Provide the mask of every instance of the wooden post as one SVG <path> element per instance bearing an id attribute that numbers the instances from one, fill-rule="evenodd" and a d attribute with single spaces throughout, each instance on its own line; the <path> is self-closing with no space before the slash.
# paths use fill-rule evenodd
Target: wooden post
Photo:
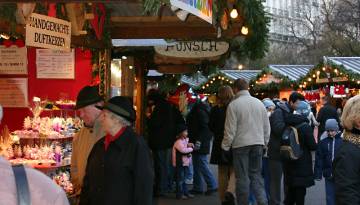
<path id="1" fill-rule="evenodd" d="M 135 84 L 135 88 L 134 92 L 135 99 L 136 113 L 136 132 L 140 135 L 144 135 L 145 115 L 145 81 L 146 83 L 145 74 L 145 63 L 139 59 L 134 58 L 134 66 L 136 71 Z"/>

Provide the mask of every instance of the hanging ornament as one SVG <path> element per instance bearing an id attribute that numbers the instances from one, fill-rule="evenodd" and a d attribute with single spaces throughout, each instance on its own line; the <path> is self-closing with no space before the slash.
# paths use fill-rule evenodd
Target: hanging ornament
<path id="1" fill-rule="evenodd" d="M 20 39 L 18 39 L 15 41 L 15 45 L 20 48 L 25 46 L 24 40 Z"/>
<path id="2" fill-rule="evenodd" d="M 223 16 L 221 18 L 220 24 L 222 29 L 225 30 L 229 29 L 228 28 L 229 22 L 229 17 L 228 12 L 229 11 L 225 10 Z"/>
<path id="3" fill-rule="evenodd" d="M 13 42 L 10 40 L 4 40 L 3 43 L 3 45 L 7 48 L 13 45 Z"/>
<path id="4" fill-rule="evenodd" d="M 90 21 L 90 22 L 95 32 L 97 39 L 100 40 L 102 39 L 103 29 L 105 21 L 106 12 L 104 4 L 100 3 L 95 4 L 94 2 L 93 7 L 94 18 Z"/>
<path id="5" fill-rule="evenodd" d="M 26 22 L 28 18 L 33 12 L 35 8 L 36 4 L 37 3 L 17 3 L 17 10 L 15 14 L 16 20 L 18 24 L 26 24 Z"/>
<path id="6" fill-rule="evenodd" d="M 48 16 L 56 18 L 56 4 L 54 3 L 50 3 L 48 6 Z"/>

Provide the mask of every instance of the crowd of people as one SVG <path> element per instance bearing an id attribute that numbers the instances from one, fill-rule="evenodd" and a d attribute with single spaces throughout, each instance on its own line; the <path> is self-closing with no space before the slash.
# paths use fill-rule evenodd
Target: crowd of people
<path id="1" fill-rule="evenodd" d="M 257 204 L 305 204 L 306 189 L 315 185 L 315 181 L 325 178 L 326 201 L 327 205 L 336 204 L 344 204 L 344 197 L 350 198 L 354 204 L 358 204 L 360 199 L 359 191 L 355 191 L 356 185 L 360 185 L 359 170 L 359 164 L 349 161 L 348 152 L 359 152 L 358 148 L 360 113 L 359 106 L 355 103 L 360 103 L 360 97 L 356 96 L 348 100 L 343 110 L 341 122 L 339 118 L 339 111 L 331 105 L 329 95 L 321 98 L 322 106 L 317 113 L 313 105 L 305 100 L 304 96 L 297 92 L 293 92 L 288 99 L 259 99 L 252 97 L 248 91 L 248 83 L 243 79 L 239 79 L 234 82 L 233 87 L 225 86 L 219 87 L 216 105 L 211 108 L 207 102 L 199 99 L 191 106 L 188 114 L 182 118 L 180 113 L 175 106 L 165 100 L 167 99 L 154 90 L 149 93 L 150 107 L 148 114 L 148 140 L 152 151 L 155 168 L 155 196 L 164 196 L 175 190 L 177 199 L 188 199 L 200 194 L 208 195 L 217 191 L 223 204 Z M 286 150 L 284 137 L 288 128 L 295 130 L 289 132 L 296 136 L 298 151 L 292 141 L 286 146 L 291 149 Z M 209 163 L 217 165 L 218 171 L 217 181 L 209 168 Z M 298 152 L 298 157 L 290 159 L 284 158 L 284 152 Z M 192 190 L 188 190 L 185 182 L 192 181 L 188 179 L 193 179 Z M 352 175 L 347 175 L 345 170 L 352 171 Z M 168 146 L 159 146 L 166 142 Z M 284 191 L 284 200 L 280 197 Z M 342 143 L 348 141 L 347 147 Z M 350 121 L 347 126 L 343 122 Z M 360 155 L 353 159 L 358 160 Z"/>
<path id="2" fill-rule="evenodd" d="M 178 200 L 190 199 L 200 194 L 211 195 L 218 191 L 222 204 L 234 204 L 243 205 L 255 202 L 259 205 L 293 204 L 304 205 L 307 188 L 314 185 L 316 180 L 325 178 L 326 200 L 327 205 L 338 204 L 360 204 L 360 99 L 360 95 L 351 98 L 346 102 L 340 119 L 337 111 L 330 103 L 330 98 L 326 96 L 322 99 L 323 107 L 315 115 L 311 110 L 311 106 L 300 93 L 294 92 L 290 95 L 288 100 L 268 99 L 260 100 L 250 95 L 247 82 L 243 79 L 239 79 L 234 82 L 233 87 L 223 86 L 218 89 L 216 106 L 210 107 L 206 100 L 200 98 L 191 106 L 186 116 L 157 91 L 153 90 L 147 94 L 147 138 L 137 135 L 133 129 L 136 116 L 132 103 L 127 97 L 117 96 L 106 101 L 99 95 L 96 87 L 86 86 L 78 93 L 76 107 L 85 126 L 74 137 L 71 170 L 71 178 L 78 200 L 76 204 L 88 205 L 97 204 L 152 205 L 154 197 L 160 197 L 175 192 Z M 32 169 L 25 168 L 32 204 L 68 204 L 65 193 L 44 175 Z M 15 183 L 9 162 L 0 157 L 1 178 L 7 181 L 0 188 L 1 203 L 16 204 L 16 198 L 23 200 L 21 193 Z M 210 163 L 218 166 L 218 179 L 216 179 L 209 166 Z M 314 135 L 315 126 L 319 129 L 318 136 Z M 315 153 L 315 165 L 313 165 L 313 153 Z M 192 189 L 188 190 L 188 184 L 192 184 Z M 284 190 L 284 200 L 280 198 Z"/>

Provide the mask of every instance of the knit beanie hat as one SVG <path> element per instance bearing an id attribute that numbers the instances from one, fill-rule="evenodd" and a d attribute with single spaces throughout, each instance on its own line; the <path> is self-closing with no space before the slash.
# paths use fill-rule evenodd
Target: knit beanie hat
<path id="1" fill-rule="evenodd" d="M 266 109 L 267 109 L 272 106 L 275 107 L 275 106 L 274 102 L 270 99 L 268 98 L 264 98 L 266 99 L 262 99 L 264 100 L 262 101 Z"/>
<path id="2" fill-rule="evenodd" d="M 295 112 L 296 110 L 296 113 L 306 116 L 308 116 L 310 114 L 311 110 L 310 105 L 305 101 L 300 101 L 297 106 Z"/>
<path id="3" fill-rule="evenodd" d="M 325 130 L 338 131 L 339 129 L 338 122 L 334 119 L 330 119 L 326 120 L 325 126 Z"/>

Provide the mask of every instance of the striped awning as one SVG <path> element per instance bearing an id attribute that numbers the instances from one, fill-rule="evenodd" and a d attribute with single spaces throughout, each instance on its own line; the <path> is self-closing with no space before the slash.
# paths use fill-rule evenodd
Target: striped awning
<path id="1" fill-rule="evenodd" d="M 346 69 L 355 73 L 360 74 L 360 57 L 324 57 L 325 62 L 331 62 L 338 65 L 343 65 L 345 68 Z"/>
<path id="2" fill-rule="evenodd" d="M 191 76 L 191 77 L 184 75 L 182 75 L 181 80 L 181 82 L 187 84 L 192 87 L 197 87 L 201 85 L 203 83 L 207 81 L 207 78 L 202 75 Z"/>
<path id="3" fill-rule="evenodd" d="M 270 70 L 274 71 L 284 76 L 286 76 L 290 79 L 296 81 L 300 79 L 301 78 L 299 77 L 306 76 L 310 69 L 314 67 L 314 65 L 269 65 Z"/>
<path id="4" fill-rule="evenodd" d="M 239 78 L 243 78 L 249 82 L 249 81 L 257 76 L 261 71 L 259 70 L 220 70 L 220 72 L 224 74 L 229 78 L 233 80 L 235 80 Z"/>

